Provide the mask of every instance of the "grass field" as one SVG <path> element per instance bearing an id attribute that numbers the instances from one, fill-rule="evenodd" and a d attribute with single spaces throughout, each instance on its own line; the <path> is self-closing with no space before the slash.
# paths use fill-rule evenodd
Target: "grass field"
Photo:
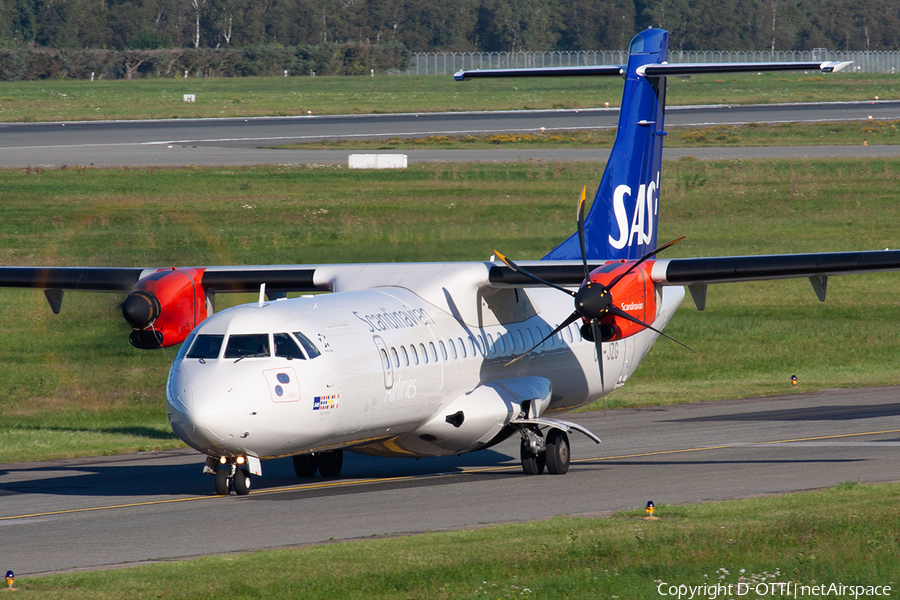
<path id="1" fill-rule="evenodd" d="M 573 231 L 576 194 L 583 184 L 596 185 L 600 168 L 590 164 L 534 163 L 527 164 L 417 166 L 404 171 L 352 171 L 337 167 L 285 167 L 234 169 L 89 169 L 0 171 L 4 193 L 0 224 L 0 263 L 10 265 L 169 266 L 173 265 L 486 260 L 496 248 L 515 259 L 537 259 Z M 801 390 L 900 383 L 900 338 L 896 333 L 896 273 L 832 278 L 827 303 L 819 303 L 807 280 L 713 286 L 705 313 L 696 312 L 688 299 L 665 331 L 699 351 L 695 355 L 661 339 L 627 386 L 606 400 L 613 407 L 788 393 L 790 375 L 798 375 Z M 174 349 L 150 352 L 130 348 L 116 295 L 68 293 L 60 316 L 53 315 L 40 291 L 3 290 L 0 297 L 0 409 L 0 462 L 180 446 L 165 423 L 163 386 Z M 700 161 L 686 159 L 668 164 L 663 174 L 660 240 L 689 236 L 668 252 L 669 257 L 896 248 L 899 204 L 896 183 L 900 160 L 764 161 Z M 220 294 L 219 307 L 235 299 Z"/>
<path id="2" fill-rule="evenodd" d="M 616 108 L 621 100 L 622 82 L 620 78 L 505 79 L 457 82 L 448 76 L 317 77 L 188 79 L 181 78 L 122 81 L 49 80 L 20 82 L 0 82 L 0 122 L 67 121 L 117 119 L 204 118 L 334 114 L 592 108 L 608 105 Z M 667 101 L 668 105 L 781 103 L 788 102 L 839 101 L 895 100 L 900 98 L 900 74 L 840 73 L 829 75 L 797 73 L 767 73 L 718 76 L 695 76 L 688 80 L 669 78 Z M 184 103 L 183 94 L 196 94 L 196 103 Z"/>
<path id="3" fill-rule="evenodd" d="M 123 598 L 302 598 L 310 600 L 433 599 L 626 599 L 677 598 L 677 586 L 692 586 L 696 598 L 788 598 L 786 584 L 801 585 L 799 598 L 851 598 L 847 593 L 826 593 L 832 585 L 852 586 L 859 598 L 871 597 L 897 598 L 900 585 L 900 514 L 895 509 L 900 483 L 866 487 L 848 481 L 829 490 L 730 502 L 658 507 L 659 521 L 642 521 L 642 510 L 619 513 L 610 518 L 558 517 L 545 521 L 493 526 L 477 529 L 254 553 L 211 557 L 118 570 L 17 579 L 18 588 L 40 598 L 92 599 Z"/>

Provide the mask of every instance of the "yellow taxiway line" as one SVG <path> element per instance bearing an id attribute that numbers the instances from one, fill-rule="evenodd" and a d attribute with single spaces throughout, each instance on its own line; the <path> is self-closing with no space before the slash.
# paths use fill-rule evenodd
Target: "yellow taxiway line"
<path id="1" fill-rule="evenodd" d="M 733 448 L 748 446 L 770 445 L 873 435 L 900 433 L 900 429 L 820 436 L 769 441 L 731 444 L 699 447 L 675 450 L 666 450 L 642 453 L 571 460 L 572 463 L 587 464 L 597 462 L 673 454 Z M 389 477 L 373 479 L 355 479 L 343 481 L 334 481 L 260 490 L 251 490 L 250 494 L 267 494 L 333 488 L 352 485 L 370 485 L 379 483 L 408 481 L 425 477 L 440 477 L 521 469 L 520 464 L 501 467 L 490 467 L 471 469 L 461 472 Z M 53 511 L 0 517 L 0 521 L 108 510 L 160 505 L 164 504 L 219 499 L 227 496 L 201 496 L 195 497 L 169 499 Z"/>

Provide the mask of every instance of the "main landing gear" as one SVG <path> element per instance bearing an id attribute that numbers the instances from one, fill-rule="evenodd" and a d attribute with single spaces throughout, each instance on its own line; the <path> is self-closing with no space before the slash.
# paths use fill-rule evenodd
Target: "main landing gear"
<path id="1" fill-rule="evenodd" d="M 568 436 L 564 430 L 553 428 L 548 430 L 546 438 L 538 427 L 519 429 L 522 436 L 520 447 L 520 453 L 523 470 L 528 475 L 541 475 L 546 467 L 550 474 L 564 474 L 568 471 L 570 463 L 570 448 Z"/>
<path id="2" fill-rule="evenodd" d="M 315 476 L 317 471 L 325 478 L 335 478 L 339 476 L 342 468 L 343 456 L 342 450 L 336 450 L 312 454 L 298 455 L 293 457 L 293 463 L 295 472 L 298 477 L 311 477 Z"/>

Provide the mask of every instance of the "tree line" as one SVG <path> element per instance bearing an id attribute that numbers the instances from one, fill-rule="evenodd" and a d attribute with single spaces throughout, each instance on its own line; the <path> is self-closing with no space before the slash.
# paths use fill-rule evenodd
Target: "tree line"
<path id="1" fill-rule="evenodd" d="M 805 50 L 820 46 L 833 50 L 897 50 L 900 37 L 900 2 L 894 0 L 451 0 L 127 0 L 0 0 L 0 48 L 29 48 L 132 50 L 227 48 L 259 46 L 313 46 L 321 44 L 401 44 L 410 51 L 624 50 L 634 33 L 647 27 L 661 27 L 671 31 L 670 48 L 681 50 Z"/>

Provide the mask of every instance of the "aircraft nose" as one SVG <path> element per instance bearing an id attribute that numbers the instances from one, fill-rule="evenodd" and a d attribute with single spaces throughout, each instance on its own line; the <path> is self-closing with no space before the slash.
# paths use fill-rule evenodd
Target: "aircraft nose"
<path id="1" fill-rule="evenodd" d="M 228 437 L 226 433 L 228 426 L 227 420 L 223 420 L 222 414 L 211 400 L 216 397 L 215 384 L 211 387 L 205 382 L 190 381 L 182 369 L 174 373 L 167 390 L 167 416 L 173 432 L 185 443 L 201 452 L 209 454 L 221 454 L 225 450 L 222 441 Z"/>
<path id="2" fill-rule="evenodd" d="M 215 450 L 214 438 L 203 423 L 197 419 L 197 411 L 190 408 L 178 399 L 170 399 L 167 403 L 167 416 L 171 427 L 176 436 L 187 444 L 200 452 L 209 453 Z"/>

